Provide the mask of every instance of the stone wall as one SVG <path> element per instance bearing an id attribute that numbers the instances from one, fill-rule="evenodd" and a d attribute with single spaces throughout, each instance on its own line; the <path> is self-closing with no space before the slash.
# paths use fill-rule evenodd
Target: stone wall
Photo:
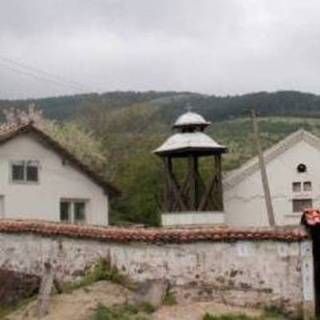
<path id="1" fill-rule="evenodd" d="M 163 243 L 130 241 L 124 242 L 108 241 L 60 236 L 47 236 L 31 233 L 8 233 L 0 233 L 0 268 L 26 274 L 42 275 L 44 261 L 52 261 L 57 277 L 63 281 L 69 281 L 82 276 L 88 268 L 100 258 L 108 258 L 120 271 L 136 281 L 143 281 L 147 279 L 168 279 L 178 301 L 200 301 L 213 300 L 231 305 L 248 306 L 276 306 L 292 314 L 299 315 L 303 311 L 312 313 L 314 308 L 313 271 L 311 241 L 303 238 L 294 240 L 286 241 L 274 239 L 260 239 L 256 237 L 251 240 L 226 240 L 210 241 L 206 240 L 183 243 Z"/>
<path id="2" fill-rule="evenodd" d="M 28 298 L 38 292 L 40 284 L 40 277 L 36 275 L 23 273 L 4 269 L 0 269 L 0 306 L 7 305 L 13 305 L 17 303 L 23 299 Z"/>

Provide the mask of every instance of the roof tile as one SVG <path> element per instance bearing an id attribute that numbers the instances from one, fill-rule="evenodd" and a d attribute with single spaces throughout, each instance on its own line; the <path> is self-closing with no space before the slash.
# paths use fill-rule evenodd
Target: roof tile
<path id="1" fill-rule="evenodd" d="M 195 229 L 181 229 L 149 228 L 141 229 L 114 227 L 100 227 L 65 224 L 41 221 L 29 220 L 10 220 L 4 219 L 0 221 L 0 233 L 18 233 L 16 234 L 26 233 L 50 237 L 62 236 L 64 237 L 90 239 L 102 241 L 125 242 L 173 243 L 184 243 L 202 241 L 225 241 L 248 240 L 269 240 L 292 241 L 299 241 L 310 238 L 307 232 L 303 227 L 300 227 L 254 228 L 233 228 L 221 226 Z"/>

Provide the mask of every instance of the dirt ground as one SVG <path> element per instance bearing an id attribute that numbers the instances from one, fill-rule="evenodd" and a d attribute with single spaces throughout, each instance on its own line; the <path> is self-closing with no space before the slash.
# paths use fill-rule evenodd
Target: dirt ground
<path id="1" fill-rule="evenodd" d="M 85 288 L 75 290 L 71 293 L 66 293 L 52 296 L 50 303 L 49 314 L 41 319 L 46 320 L 90 320 L 96 307 L 100 303 L 108 307 L 117 304 L 123 304 L 127 302 L 130 295 L 128 290 L 118 285 L 105 281 L 101 281 Z M 201 320 L 204 314 L 207 312 L 214 314 L 235 313 L 234 314 L 244 313 L 253 316 L 259 316 L 262 312 L 252 309 L 246 309 L 227 306 L 210 302 L 195 303 L 184 305 L 162 306 L 149 317 L 154 320 Z M 37 302 L 33 301 L 5 318 L 7 320 L 32 320 L 39 319 L 35 316 L 37 307 Z"/>

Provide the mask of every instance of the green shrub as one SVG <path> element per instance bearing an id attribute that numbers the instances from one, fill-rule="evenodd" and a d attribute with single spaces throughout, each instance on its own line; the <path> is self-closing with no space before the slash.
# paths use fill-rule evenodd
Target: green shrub
<path id="1" fill-rule="evenodd" d="M 283 310 L 278 307 L 279 306 L 269 305 L 271 306 L 266 306 L 264 309 L 264 318 L 273 319 L 277 319 L 284 318 L 284 314 Z"/>
<path id="2" fill-rule="evenodd" d="M 67 292 L 71 292 L 76 289 L 80 288 L 85 287 L 99 281 L 104 281 L 102 280 L 110 281 L 114 283 L 120 284 L 126 287 L 130 287 L 131 284 L 128 278 L 124 275 L 119 273 L 118 269 L 114 266 L 112 266 L 109 260 L 100 258 L 97 262 L 92 269 L 88 271 L 84 277 L 78 281 L 73 283 L 66 284 L 63 291 Z"/>
<path id="3" fill-rule="evenodd" d="M 145 313 L 150 314 L 154 312 L 155 312 L 155 307 L 151 304 L 146 302 L 139 304 L 139 310 Z"/>
<path id="4" fill-rule="evenodd" d="M 166 294 L 162 302 L 164 306 L 165 305 L 169 305 L 169 306 L 177 304 L 176 298 L 173 292 L 169 290 L 166 293 Z"/>
<path id="5" fill-rule="evenodd" d="M 232 314 L 218 315 L 214 315 L 207 313 L 206 313 L 203 318 L 203 320 L 253 320 L 257 318 L 246 316 L 248 315 L 240 314 Z"/>
<path id="6" fill-rule="evenodd" d="M 124 304 L 125 305 L 120 305 L 109 308 L 101 304 L 99 304 L 92 318 L 92 320 L 150 320 L 149 318 L 142 314 L 140 308 L 137 308 L 136 306 Z"/>

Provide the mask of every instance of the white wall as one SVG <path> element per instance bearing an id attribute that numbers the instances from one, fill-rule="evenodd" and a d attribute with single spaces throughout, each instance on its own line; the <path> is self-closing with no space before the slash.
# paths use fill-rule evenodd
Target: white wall
<path id="1" fill-rule="evenodd" d="M 162 226 L 169 226 L 173 227 L 182 226 L 207 226 L 221 224 L 225 224 L 225 216 L 224 212 L 215 211 L 211 212 L 182 212 L 172 213 L 174 212 L 166 213 L 161 213 L 161 222 Z"/>
<path id="2" fill-rule="evenodd" d="M 313 199 L 313 207 L 320 208 L 320 151 L 304 141 L 300 141 L 267 164 L 267 171 L 277 225 L 283 225 L 300 224 L 301 213 L 292 213 L 292 199 L 294 195 L 292 188 L 292 182 L 297 181 L 312 181 L 312 192 L 300 196 Z M 259 170 L 244 179 L 239 183 L 230 188 L 225 185 L 224 200 L 226 219 L 226 223 L 231 225 L 246 226 L 263 226 L 268 225 L 267 215 L 265 206 L 263 190 Z M 297 173 L 296 166 L 301 163 L 307 164 L 307 173 Z"/>
<path id="3" fill-rule="evenodd" d="M 287 242 L 274 240 L 266 241 L 255 239 L 251 241 L 209 241 L 174 244 L 165 244 L 139 243 L 135 242 L 123 243 L 57 237 L 51 238 L 37 235 L 19 234 L 0 234 L 0 270 L 8 270 L 31 274 L 42 275 L 44 261 L 51 261 L 55 276 L 61 281 L 69 281 L 84 274 L 86 270 L 100 258 L 106 258 L 123 274 L 127 275 L 134 281 L 141 281 L 159 279 L 167 279 L 178 302 L 186 303 L 192 301 L 213 301 L 226 304 L 244 306 L 276 306 L 282 310 L 290 313 L 295 318 L 301 318 L 301 309 L 313 316 L 314 305 L 312 250 L 311 240 Z"/>
<path id="4" fill-rule="evenodd" d="M 29 134 L 18 137 L 8 142 L 0 147 L 0 197 L 3 196 L 4 202 L 4 218 L 16 218 L 39 219 L 55 221 L 59 221 L 60 217 L 60 198 L 68 198 L 85 199 L 89 200 L 86 209 L 87 224 L 108 225 L 108 199 L 102 188 L 95 184 L 90 178 L 71 166 L 62 164 L 62 158 L 56 153 L 39 142 Z M 40 162 L 39 175 L 39 183 L 33 184 L 24 184 L 14 183 L 10 181 L 10 160 L 37 160 Z"/>

